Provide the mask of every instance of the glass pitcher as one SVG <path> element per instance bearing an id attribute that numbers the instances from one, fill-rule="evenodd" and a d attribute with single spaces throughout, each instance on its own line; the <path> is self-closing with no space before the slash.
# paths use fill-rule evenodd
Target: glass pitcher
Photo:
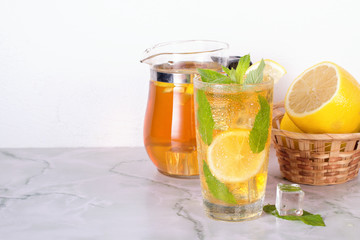
<path id="1" fill-rule="evenodd" d="M 228 44 L 223 42 L 202 40 L 189 40 L 187 41 L 177 41 L 158 44 L 153 47 L 146 50 L 142 63 L 146 63 L 150 65 L 150 78 L 149 93 L 144 125 L 144 144 L 147 152 L 150 158 L 160 172 L 168 176 L 189 178 L 199 175 L 197 158 L 194 109 L 193 88 L 193 80 L 198 68 L 210 69 L 218 71 L 222 71 L 221 65 L 226 65 L 227 61 L 227 56 Z"/>

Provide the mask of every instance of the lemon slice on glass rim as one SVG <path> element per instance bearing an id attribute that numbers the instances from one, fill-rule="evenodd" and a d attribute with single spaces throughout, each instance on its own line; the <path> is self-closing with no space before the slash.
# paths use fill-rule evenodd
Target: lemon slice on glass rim
<path id="1" fill-rule="evenodd" d="M 263 74 L 264 74 L 265 80 L 267 76 L 268 77 L 274 80 L 274 84 L 276 84 L 282 76 L 283 77 L 286 73 L 286 71 L 284 67 L 278 63 L 272 60 L 268 59 L 264 59 L 265 66 Z M 248 68 L 245 74 L 246 75 L 251 71 L 257 69 L 261 61 L 259 61 L 255 63 Z"/>

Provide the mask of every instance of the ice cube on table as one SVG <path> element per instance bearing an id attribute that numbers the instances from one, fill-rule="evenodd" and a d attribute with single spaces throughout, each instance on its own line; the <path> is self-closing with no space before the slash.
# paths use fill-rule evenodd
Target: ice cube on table
<path id="1" fill-rule="evenodd" d="M 286 184 L 279 183 L 277 184 L 276 203 L 276 208 L 280 216 L 289 215 L 301 216 L 303 213 L 302 204 L 303 206 L 304 193 L 301 189 L 300 185 L 296 184 Z"/>

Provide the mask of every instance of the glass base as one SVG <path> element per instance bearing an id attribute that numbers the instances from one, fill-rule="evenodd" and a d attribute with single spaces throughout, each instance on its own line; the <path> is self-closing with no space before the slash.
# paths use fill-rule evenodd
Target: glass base
<path id="1" fill-rule="evenodd" d="M 189 179 L 198 179 L 199 177 L 198 173 L 197 175 L 185 175 L 173 174 L 166 172 L 163 171 L 159 169 L 157 170 L 162 174 L 167 176 L 176 178 Z"/>
<path id="2" fill-rule="evenodd" d="M 211 218 L 216 219 L 214 220 L 230 221 L 234 222 L 252 220 L 257 218 L 261 216 L 263 209 L 263 202 L 264 198 L 261 199 L 253 203 L 245 205 L 231 206 L 227 206 L 219 205 L 211 203 L 206 200 L 203 201 L 205 209 L 206 214 Z"/>

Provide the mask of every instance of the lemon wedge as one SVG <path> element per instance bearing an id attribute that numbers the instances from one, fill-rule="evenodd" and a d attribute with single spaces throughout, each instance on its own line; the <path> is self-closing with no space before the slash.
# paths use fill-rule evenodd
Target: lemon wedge
<path id="1" fill-rule="evenodd" d="M 286 131 L 302 133 L 303 131 L 300 130 L 292 121 L 289 117 L 287 113 L 285 113 L 281 121 L 280 125 L 280 129 L 282 130 L 286 130 Z"/>

